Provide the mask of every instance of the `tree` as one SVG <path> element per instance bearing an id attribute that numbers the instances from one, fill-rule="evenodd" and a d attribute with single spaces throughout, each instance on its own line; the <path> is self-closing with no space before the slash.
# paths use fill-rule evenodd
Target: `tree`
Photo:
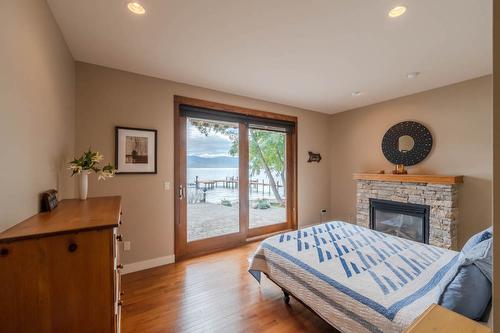
<path id="1" fill-rule="evenodd" d="M 269 180 L 269 184 L 277 202 L 283 206 L 284 202 L 279 192 L 279 188 L 274 176 L 273 172 L 280 177 L 282 185 L 286 186 L 285 177 L 285 162 L 284 157 L 286 135 L 282 133 L 257 129 L 249 129 L 249 164 L 251 176 L 257 175 L 264 171 Z M 228 136 L 232 143 L 228 153 L 232 156 L 237 156 L 239 152 L 239 139 L 237 129 L 229 126 L 207 121 L 203 121 L 191 119 L 191 124 L 195 126 L 201 133 L 207 136 L 212 132 L 221 133 Z"/>
<path id="2" fill-rule="evenodd" d="M 285 164 L 282 156 L 284 151 L 285 141 L 284 139 L 285 135 L 281 133 L 254 129 L 250 129 L 249 134 L 249 162 L 251 175 L 255 175 L 260 174 L 262 170 L 266 173 L 266 175 L 269 180 L 271 188 L 276 199 L 281 204 L 283 204 L 283 200 L 279 194 L 279 190 L 272 171 L 278 174 L 281 178 L 282 184 L 285 185 L 284 168 Z"/>

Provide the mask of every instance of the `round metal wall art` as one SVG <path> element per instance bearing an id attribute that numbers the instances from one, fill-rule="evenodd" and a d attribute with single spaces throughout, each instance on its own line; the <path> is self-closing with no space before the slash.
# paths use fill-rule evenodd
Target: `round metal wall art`
<path id="1" fill-rule="evenodd" d="M 411 166 L 419 163 L 425 159 L 431 151 L 433 143 L 433 139 L 429 130 L 423 125 L 417 122 L 411 121 L 405 121 L 392 126 L 385 134 L 382 141 L 382 151 L 387 160 L 394 164 L 401 164 L 405 166 Z M 408 150 L 402 152 L 400 138 L 410 136 L 413 141 L 413 146 Z"/>

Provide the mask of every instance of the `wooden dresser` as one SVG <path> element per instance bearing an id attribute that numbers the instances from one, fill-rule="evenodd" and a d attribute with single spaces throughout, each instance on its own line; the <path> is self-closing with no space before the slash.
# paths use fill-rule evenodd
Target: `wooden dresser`
<path id="1" fill-rule="evenodd" d="M 54 211 L 35 215 L 0 234 L 0 332 L 40 332 L 120 332 L 120 270 L 118 246 L 121 236 L 117 234 L 117 228 L 121 221 L 121 197 L 110 197 L 90 198 L 84 201 L 78 200 L 62 200 Z"/>

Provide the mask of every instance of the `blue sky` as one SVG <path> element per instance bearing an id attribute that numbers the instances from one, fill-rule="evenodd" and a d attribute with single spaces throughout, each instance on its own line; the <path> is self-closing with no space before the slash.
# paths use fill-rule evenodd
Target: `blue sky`
<path id="1" fill-rule="evenodd" d="M 228 153 L 231 146 L 231 141 L 228 136 L 218 133 L 211 132 L 207 137 L 203 134 L 194 126 L 188 121 L 187 132 L 187 156 L 213 157 L 226 156 L 230 156 Z"/>

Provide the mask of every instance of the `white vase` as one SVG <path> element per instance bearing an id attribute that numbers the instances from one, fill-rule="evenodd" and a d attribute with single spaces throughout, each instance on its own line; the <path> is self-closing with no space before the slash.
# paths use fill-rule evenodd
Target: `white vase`
<path id="1" fill-rule="evenodd" d="M 89 172 L 85 170 L 80 173 L 80 198 L 81 200 L 85 200 L 87 199 L 88 189 L 88 176 Z"/>

